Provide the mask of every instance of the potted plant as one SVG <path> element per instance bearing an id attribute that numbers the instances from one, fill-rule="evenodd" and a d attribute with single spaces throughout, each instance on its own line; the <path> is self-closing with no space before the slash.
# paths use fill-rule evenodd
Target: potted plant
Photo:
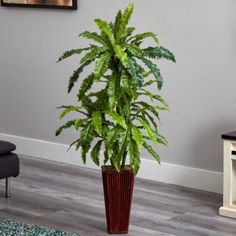
<path id="1" fill-rule="evenodd" d="M 77 94 L 78 105 L 61 106 L 62 111 L 60 115 L 60 120 L 72 112 L 76 112 L 76 118 L 68 121 L 55 132 L 58 136 L 64 129 L 73 128 L 78 132 L 78 138 L 71 145 L 75 146 L 76 150 L 81 149 L 81 158 L 85 164 L 88 152 L 94 163 L 99 166 L 103 162 L 102 170 L 107 221 L 107 228 L 109 233 L 128 233 L 134 178 L 140 167 L 140 155 L 142 148 L 146 149 L 157 162 L 161 162 L 159 156 L 149 142 L 151 141 L 155 145 L 167 143 L 166 139 L 158 132 L 157 121 L 159 117 L 159 111 L 168 109 L 167 103 L 160 95 L 150 92 L 149 86 L 155 85 L 160 90 L 163 84 L 163 78 L 158 67 L 152 60 L 165 59 L 175 62 L 175 57 L 169 50 L 159 45 L 158 39 L 154 33 L 149 32 L 134 34 L 135 28 L 127 26 L 133 12 L 134 5 L 130 4 L 123 13 L 119 11 L 116 16 L 114 23 L 95 18 L 95 22 L 101 33 L 85 31 L 80 36 L 93 41 L 88 47 L 66 51 L 57 61 L 61 61 L 73 55 L 78 55 L 85 53 L 80 60 L 80 64 L 69 79 L 68 93 L 70 92 L 82 74 L 84 68 L 93 63 L 96 64 L 93 72 L 84 78 Z M 155 46 L 143 47 L 142 42 L 149 37 L 154 41 Z"/>

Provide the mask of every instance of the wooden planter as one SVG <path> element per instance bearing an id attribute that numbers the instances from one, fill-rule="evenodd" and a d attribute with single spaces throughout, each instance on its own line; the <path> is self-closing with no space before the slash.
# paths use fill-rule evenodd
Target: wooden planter
<path id="1" fill-rule="evenodd" d="M 124 234 L 128 233 L 129 224 L 131 207 L 134 182 L 134 173 L 128 165 L 122 170 L 118 173 L 112 166 L 103 166 L 102 169 L 103 182 L 105 203 L 107 223 L 107 229 L 108 233 L 113 234 Z"/>

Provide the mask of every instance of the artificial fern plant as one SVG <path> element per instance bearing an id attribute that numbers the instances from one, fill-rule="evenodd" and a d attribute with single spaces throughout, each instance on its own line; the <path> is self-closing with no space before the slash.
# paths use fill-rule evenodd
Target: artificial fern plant
<path id="1" fill-rule="evenodd" d="M 157 121 L 159 120 L 159 111 L 168 109 L 167 102 L 158 94 L 154 94 L 149 90 L 150 86 L 155 85 L 159 91 L 163 84 L 163 78 L 158 67 L 152 60 L 165 59 L 175 62 L 175 57 L 170 51 L 160 45 L 155 33 L 147 32 L 139 34 L 134 34 L 135 27 L 129 27 L 128 23 L 132 15 L 134 9 L 134 5 L 130 4 L 123 13 L 119 11 L 116 16 L 114 23 L 99 19 L 94 20 L 100 31 L 99 33 L 86 31 L 79 35 L 94 42 L 87 47 L 79 49 L 74 49 L 67 51 L 57 61 L 61 61 L 73 55 L 78 55 L 85 53 L 80 60 L 80 64 L 69 79 L 68 93 L 70 92 L 82 74 L 84 68 L 93 63 L 95 67 L 92 73 L 83 79 L 82 83 L 77 95 L 78 105 L 64 105 L 58 108 L 64 109 L 60 115 L 60 119 L 64 118 L 67 114 L 74 112 L 78 114 L 78 118 L 68 121 L 55 132 L 57 136 L 65 129 L 73 127 L 78 133 L 79 137 L 71 145 L 75 145 L 76 150 L 81 149 L 81 156 L 84 162 L 86 162 L 87 154 L 92 150 L 90 154 L 92 159 L 96 165 L 100 165 L 100 159 L 102 156 L 104 164 L 109 163 L 118 171 L 125 166 L 128 154 L 131 168 L 137 173 L 140 166 L 140 153 L 143 148 L 147 150 L 156 161 L 160 162 L 159 156 L 154 150 L 149 142 L 156 144 L 167 144 L 166 140 L 158 131 Z M 156 46 L 143 47 L 142 44 L 146 38 L 151 38 L 154 42 Z M 102 89 L 97 89 L 94 93 L 98 83 L 103 83 Z M 143 98 L 146 97 L 150 99 L 150 104 Z M 103 155 L 99 154 L 103 149 Z"/>

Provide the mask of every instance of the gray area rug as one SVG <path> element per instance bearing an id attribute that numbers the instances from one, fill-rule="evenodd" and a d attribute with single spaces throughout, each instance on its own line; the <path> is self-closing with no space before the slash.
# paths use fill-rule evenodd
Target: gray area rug
<path id="1" fill-rule="evenodd" d="M 0 218 L 0 236 L 82 236 L 81 234 L 77 234 L 64 232 L 60 230 L 54 229 L 45 228 L 41 226 L 35 225 L 26 224 L 21 222 L 4 218 Z"/>

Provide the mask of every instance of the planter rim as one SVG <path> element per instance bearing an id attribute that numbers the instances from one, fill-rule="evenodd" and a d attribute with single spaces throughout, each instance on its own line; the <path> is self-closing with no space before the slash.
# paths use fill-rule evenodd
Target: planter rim
<path id="1" fill-rule="evenodd" d="M 129 168 L 127 169 L 121 169 L 119 173 L 112 165 L 104 165 L 102 166 L 101 167 L 103 174 L 104 172 L 107 173 L 118 173 L 116 174 L 123 173 L 134 173 L 134 172 L 130 166 L 131 165 L 126 165 L 124 166 Z"/>

